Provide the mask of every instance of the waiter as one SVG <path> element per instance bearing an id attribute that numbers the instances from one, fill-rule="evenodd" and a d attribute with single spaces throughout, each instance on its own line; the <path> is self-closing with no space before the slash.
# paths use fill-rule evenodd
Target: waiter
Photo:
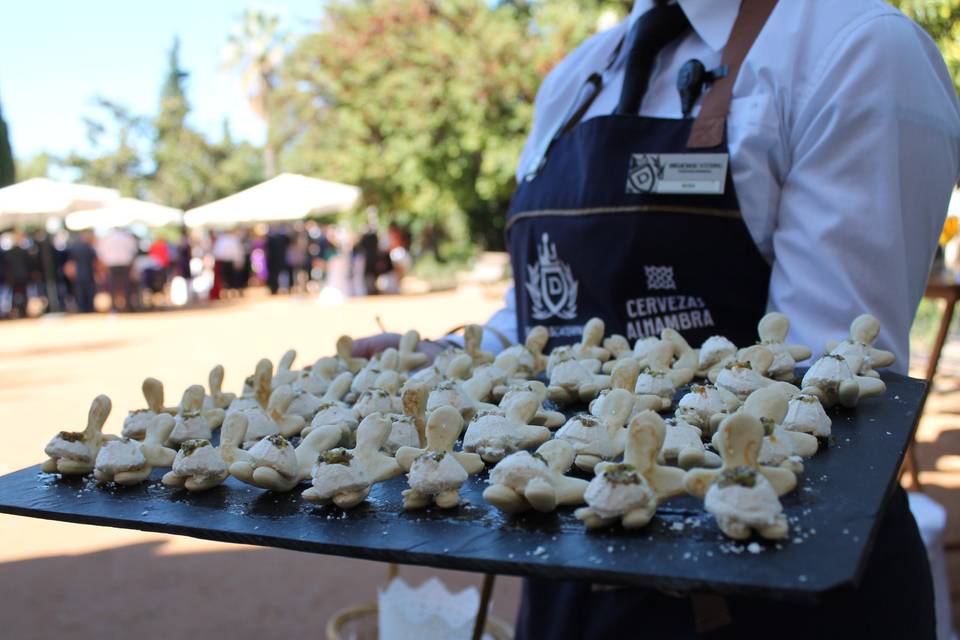
<path id="1" fill-rule="evenodd" d="M 534 126 L 519 163 L 517 191 L 508 214 L 507 238 L 515 279 L 514 298 L 487 326 L 520 339 L 534 324 L 548 327 L 552 346 L 578 341 L 583 323 L 592 316 L 604 318 L 608 331 L 637 339 L 674 326 L 694 345 L 717 333 L 745 346 L 756 342 L 756 323 L 768 309 L 784 312 L 792 319 L 792 340 L 820 349 L 828 339 L 843 337 L 852 318 L 866 310 L 881 319 L 883 347 L 895 351 L 901 371 L 908 360 L 908 332 L 920 299 L 960 161 L 960 111 L 949 75 L 935 46 L 917 26 L 881 0 L 681 0 L 672 3 L 637 0 L 627 21 L 586 41 L 551 72 L 537 95 Z M 607 590 L 583 583 L 527 580 L 518 625 L 517 638 L 862 637 L 933 638 L 935 629 L 931 580 L 924 548 L 901 489 L 890 502 L 858 591 L 834 595 L 815 607 L 736 598 L 684 597 L 638 589 Z M 383 347 L 382 337 L 358 345 L 361 350 Z"/>

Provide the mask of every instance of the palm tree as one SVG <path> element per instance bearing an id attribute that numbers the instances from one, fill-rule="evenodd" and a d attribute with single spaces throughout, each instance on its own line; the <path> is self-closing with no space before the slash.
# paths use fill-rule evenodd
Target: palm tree
<path id="1" fill-rule="evenodd" d="M 276 75 L 290 41 L 289 34 L 281 30 L 280 19 L 278 15 L 259 9 L 246 9 L 238 25 L 228 37 L 223 52 L 223 67 L 230 69 L 237 69 L 241 71 L 243 88 L 251 108 L 267 124 L 267 136 L 264 148 L 264 170 L 267 177 L 273 177 L 277 171 L 277 154 L 276 143 L 271 134 L 271 97 L 276 81 Z"/>

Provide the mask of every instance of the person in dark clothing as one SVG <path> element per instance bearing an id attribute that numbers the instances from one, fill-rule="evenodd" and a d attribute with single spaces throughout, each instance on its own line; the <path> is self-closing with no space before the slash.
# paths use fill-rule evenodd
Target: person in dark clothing
<path id="1" fill-rule="evenodd" d="M 280 274 L 288 270 L 287 257 L 287 250 L 290 243 L 289 235 L 284 227 L 272 227 L 268 234 L 266 244 L 267 278 L 267 282 L 271 295 L 276 295 L 280 288 Z"/>
<path id="2" fill-rule="evenodd" d="M 69 270 L 72 274 L 73 294 L 79 313 L 90 313 L 94 311 L 94 300 L 96 292 L 96 281 L 95 277 L 97 256 L 94 244 L 93 234 L 89 231 L 85 231 L 67 247 L 67 256 L 71 266 Z"/>
<path id="3" fill-rule="evenodd" d="M 378 260 L 380 256 L 379 247 L 379 240 L 376 228 L 372 226 L 361 237 L 359 241 L 359 246 L 360 254 L 364 260 L 363 273 L 363 279 L 366 292 L 367 295 L 376 295 L 380 292 L 377 287 L 378 265 Z"/>
<path id="4" fill-rule="evenodd" d="M 31 258 L 28 250 L 29 246 L 26 238 L 22 232 L 16 232 L 13 244 L 7 253 L 5 262 L 7 267 L 8 279 L 12 292 L 12 298 L 11 313 L 16 317 L 27 317 L 28 287 L 31 274 Z"/>

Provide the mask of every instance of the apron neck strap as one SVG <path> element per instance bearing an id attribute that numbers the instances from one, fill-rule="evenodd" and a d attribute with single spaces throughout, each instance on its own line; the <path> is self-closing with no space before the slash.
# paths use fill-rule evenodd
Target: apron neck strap
<path id="1" fill-rule="evenodd" d="M 776 5 L 778 0 L 742 0 L 739 12 L 723 51 L 722 62 L 729 70 L 727 75 L 715 82 L 704 99 L 699 115 L 694 123 L 686 146 L 691 149 L 716 147 L 723 143 L 726 121 L 732 97 L 732 90 L 742 63 Z"/>

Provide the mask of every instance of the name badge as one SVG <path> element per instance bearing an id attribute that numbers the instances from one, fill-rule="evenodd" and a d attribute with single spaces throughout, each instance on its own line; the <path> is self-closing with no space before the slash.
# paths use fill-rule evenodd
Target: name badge
<path id="1" fill-rule="evenodd" d="M 626 188 L 627 194 L 722 194 L 725 189 L 728 161 L 728 154 L 633 154 L 630 159 Z"/>

